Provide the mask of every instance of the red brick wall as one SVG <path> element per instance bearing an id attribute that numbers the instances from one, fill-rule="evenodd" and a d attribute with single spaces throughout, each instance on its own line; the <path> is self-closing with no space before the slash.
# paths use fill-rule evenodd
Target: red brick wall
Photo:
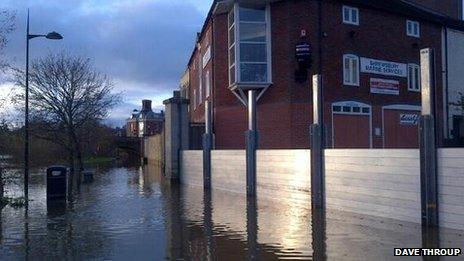
<path id="1" fill-rule="evenodd" d="M 343 87 L 343 75 L 342 60 L 343 54 L 351 53 L 363 57 L 406 63 L 419 63 L 419 49 L 430 46 L 436 50 L 436 71 L 441 72 L 441 27 L 421 21 L 421 38 L 406 37 L 406 17 L 360 8 L 360 27 L 342 24 L 342 4 L 335 1 L 323 1 L 322 12 L 322 30 L 324 34 L 322 40 L 322 71 L 324 82 L 324 96 L 325 100 L 324 113 L 328 145 L 331 146 L 331 103 L 339 101 L 354 100 L 373 105 L 373 128 L 382 126 L 381 107 L 392 104 L 403 104 L 420 105 L 420 93 L 407 92 L 407 78 L 400 78 L 361 73 L 361 87 Z M 318 1 L 295 0 L 278 2 L 271 4 L 272 54 L 272 70 L 273 84 L 258 102 L 258 126 L 261 148 L 309 148 L 309 128 L 312 110 L 311 83 L 310 75 L 317 73 L 318 65 Z M 245 142 L 244 133 L 247 129 L 246 110 L 228 88 L 227 14 L 215 15 L 209 27 L 213 36 L 214 82 L 213 86 L 214 104 L 214 128 L 217 149 L 243 149 Z M 313 49 L 313 66 L 308 72 L 308 80 L 304 83 L 295 83 L 294 73 L 297 68 L 294 51 L 295 46 L 300 40 L 300 33 L 302 29 L 306 30 Z M 370 94 L 369 81 L 371 77 L 400 80 L 400 96 Z M 204 112 L 201 107 L 191 114 L 193 122 L 202 121 Z M 437 101 L 441 101 L 441 74 L 437 74 Z M 373 147 L 382 147 L 382 137 L 373 137 Z M 191 86 L 195 86 L 196 77 L 195 70 L 191 70 Z M 350 36 L 350 31 L 354 31 L 354 37 Z M 442 115 L 440 110 L 436 115 Z"/>
<path id="2" fill-rule="evenodd" d="M 297 68 L 294 53 L 295 46 L 300 40 L 300 30 L 307 29 L 310 38 L 316 37 L 316 32 L 309 30 L 315 27 L 316 20 L 311 14 L 315 5 L 310 1 L 286 1 L 273 4 L 271 10 L 272 56 L 273 84 L 259 101 L 257 109 L 258 119 L 259 140 L 261 148 L 309 148 L 309 129 L 312 108 L 309 102 L 312 98 L 310 90 L 310 81 L 301 84 L 294 81 L 294 72 Z M 247 118 L 246 109 L 228 89 L 227 44 L 227 15 L 221 15 L 214 18 L 215 38 L 215 94 L 214 98 L 216 147 L 220 149 L 243 149 L 245 142 L 244 134 L 247 129 Z"/>
<path id="3" fill-rule="evenodd" d="M 441 73 L 441 27 L 427 22 L 420 22 L 420 38 L 406 36 L 406 17 L 373 10 L 360 8 L 360 25 L 356 26 L 343 24 L 341 15 L 342 5 L 334 0 L 325 4 L 323 8 L 323 30 L 326 36 L 322 39 L 323 57 L 324 95 L 325 103 L 330 103 L 345 100 L 353 100 L 367 103 L 373 106 L 373 129 L 382 125 L 381 106 L 393 104 L 401 104 L 420 105 L 420 93 L 407 91 L 407 78 L 403 78 L 363 73 L 360 74 L 360 87 L 344 86 L 343 81 L 342 58 L 344 54 L 353 54 L 363 57 L 392 61 L 402 63 L 413 63 L 420 64 L 420 49 L 430 47 L 436 49 L 436 71 Z M 394 79 L 400 81 L 400 96 L 370 94 L 370 78 Z M 442 101 L 441 91 L 442 87 L 442 78 L 440 73 L 437 73 L 437 101 Z M 374 146 L 381 147 L 381 137 L 374 139 Z M 326 121 L 327 127 L 331 129 L 331 121 Z M 330 119 L 331 113 L 325 115 L 326 119 Z M 349 32 L 354 32 L 355 36 L 351 37 Z M 438 111 L 436 115 L 442 115 L 442 111 Z"/>
<path id="4" fill-rule="evenodd" d="M 206 28 L 205 32 L 199 40 L 200 48 L 196 47 L 193 57 L 189 65 L 190 72 L 190 91 L 189 89 L 190 105 L 189 107 L 190 111 L 190 121 L 193 123 L 204 123 L 205 119 L 204 102 L 207 98 L 206 91 L 206 80 L 205 76 L 207 71 L 209 71 L 211 79 L 210 82 L 211 89 L 213 89 L 212 71 L 213 65 L 213 56 L 212 54 L 211 59 L 203 69 L 203 57 L 210 45 L 212 49 L 212 24 L 211 19 Z M 194 90 L 196 90 L 197 96 L 201 93 L 199 91 L 200 85 L 200 72 L 203 79 L 202 85 L 203 85 L 202 97 L 199 104 L 198 101 L 195 109 L 194 105 Z"/>

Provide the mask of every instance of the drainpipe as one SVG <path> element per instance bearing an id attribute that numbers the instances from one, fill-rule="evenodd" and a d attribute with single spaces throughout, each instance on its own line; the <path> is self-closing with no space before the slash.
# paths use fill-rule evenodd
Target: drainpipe
<path id="1" fill-rule="evenodd" d="M 448 31 L 447 27 L 444 27 L 444 43 L 445 63 L 445 68 L 446 66 L 445 73 L 445 86 L 446 84 L 444 96 L 445 94 L 445 104 L 444 104 L 446 112 L 446 116 L 444 120 L 447 132 L 446 134 L 449 138 L 449 105 L 448 107 L 449 101 L 449 94 L 448 96 L 449 88 L 449 80 L 448 75 L 449 77 L 449 73 L 448 48 Z"/>
<path id="2" fill-rule="evenodd" d="M 321 75 L 322 75 L 322 40 L 323 36 L 322 25 L 322 0 L 319 0 L 318 3 L 318 36 L 319 34 L 318 41 L 318 74 Z"/>
<path id="3" fill-rule="evenodd" d="M 178 179 L 179 183 L 181 179 L 181 158 L 182 140 L 182 107 L 180 102 L 178 102 L 177 105 L 179 117 L 178 124 L 178 137 L 179 143 L 177 152 L 178 166 Z"/>

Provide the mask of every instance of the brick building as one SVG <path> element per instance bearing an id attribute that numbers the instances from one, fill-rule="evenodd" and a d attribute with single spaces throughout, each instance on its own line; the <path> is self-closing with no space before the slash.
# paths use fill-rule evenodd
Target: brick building
<path id="1" fill-rule="evenodd" d="M 434 11 L 451 17 L 457 19 L 464 19 L 463 12 L 463 1 L 461 0 L 406 0 L 418 6 L 419 7 L 426 8 L 432 11 Z"/>
<path id="2" fill-rule="evenodd" d="M 152 100 L 142 100 L 142 111 L 134 110 L 130 118 L 126 122 L 126 137 L 140 137 L 151 136 L 159 133 L 162 131 L 164 120 L 164 114 L 162 110 L 159 114 L 152 111 Z"/>
<path id="3" fill-rule="evenodd" d="M 278 1 L 252 0 L 236 2 L 232 1 L 215 1 L 209 13 L 188 64 L 190 107 L 189 111 L 191 123 L 196 125 L 204 122 L 204 100 L 210 100 L 213 105 L 213 128 L 216 149 L 243 149 L 245 145 L 246 118 L 245 95 L 239 89 L 251 86 L 261 89 L 258 102 L 258 129 L 260 133 L 260 148 L 278 149 L 289 148 L 308 148 L 312 109 L 311 74 L 323 74 L 323 99 L 327 146 L 337 148 L 409 148 L 418 146 L 418 117 L 420 110 L 420 81 L 419 52 L 421 48 L 433 48 L 435 52 L 435 65 L 437 73 L 444 71 L 443 46 L 443 28 L 463 31 L 464 23 L 417 6 L 401 0 L 381 1 L 348 0 L 344 1 L 332 0 L 321 1 L 309 0 Z M 444 125 L 445 118 L 444 93 L 445 75 L 438 73 L 436 77 L 436 109 L 440 126 Z M 296 54 L 297 46 L 309 47 L 310 58 L 297 61 Z M 438 134 L 441 140 L 445 138 L 447 130 L 439 129 Z"/>

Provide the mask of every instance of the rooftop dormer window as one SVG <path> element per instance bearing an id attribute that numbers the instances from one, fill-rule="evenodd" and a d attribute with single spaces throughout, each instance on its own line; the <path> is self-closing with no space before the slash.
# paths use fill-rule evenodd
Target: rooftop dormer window
<path id="1" fill-rule="evenodd" d="M 270 53 L 269 12 L 269 8 L 265 6 L 257 7 L 258 6 L 239 5 L 237 2 L 229 13 L 229 34 L 229 85 L 256 84 L 269 84 L 271 81 Z"/>

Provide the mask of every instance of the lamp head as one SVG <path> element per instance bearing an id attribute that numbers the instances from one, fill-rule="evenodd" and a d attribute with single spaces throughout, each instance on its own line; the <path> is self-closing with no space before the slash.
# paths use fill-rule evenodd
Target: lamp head
<path id="1" fill-rule="evenodd" d="M 56 40 L 60 40 L 64 38 L 58 33 L 54 31 L 49 33 L 46 36 L 47 39 Z"/>

